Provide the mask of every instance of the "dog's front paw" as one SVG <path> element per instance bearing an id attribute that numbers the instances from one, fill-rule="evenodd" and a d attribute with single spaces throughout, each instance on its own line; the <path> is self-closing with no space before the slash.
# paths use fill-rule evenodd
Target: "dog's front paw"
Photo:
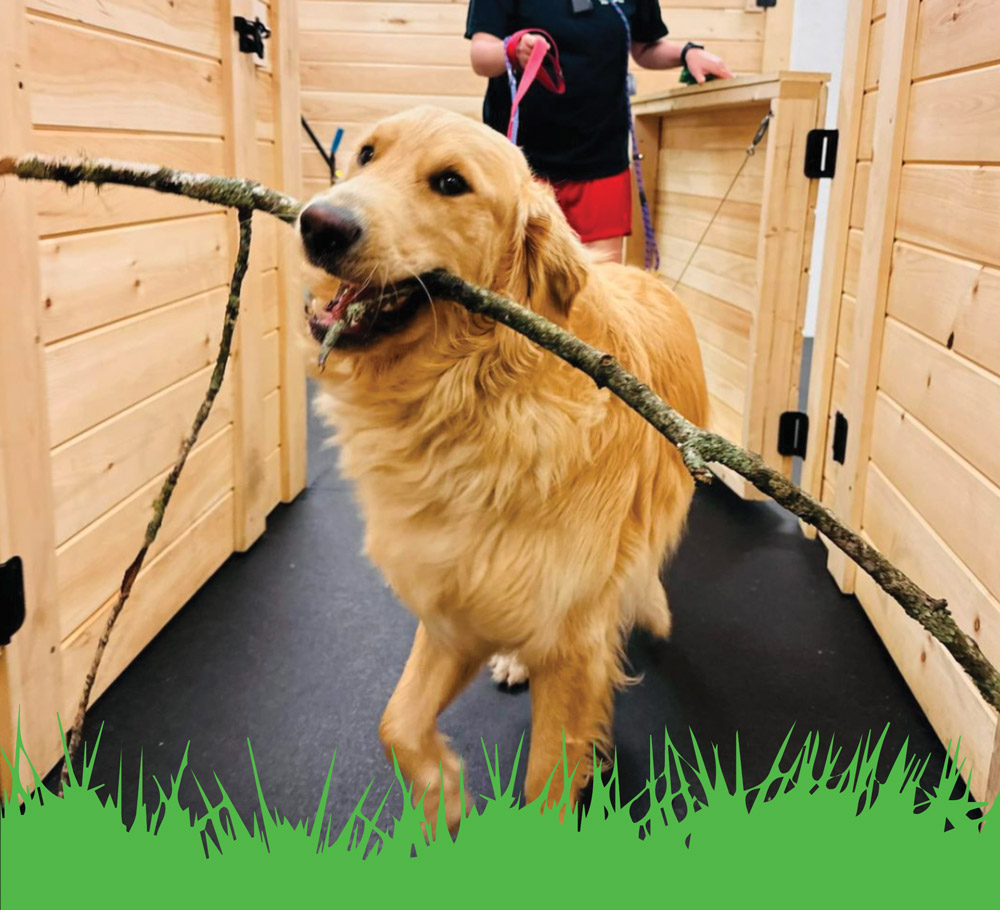
<path id="1" fill-rule="evenodd" d="M 511 688 L 527 683 L 529 675 L 527 667 L 522 663 L 514 653 L 499 653 L 492 656 L 489 661 L 489 666 L 492 678 L 496 683 Z"/>

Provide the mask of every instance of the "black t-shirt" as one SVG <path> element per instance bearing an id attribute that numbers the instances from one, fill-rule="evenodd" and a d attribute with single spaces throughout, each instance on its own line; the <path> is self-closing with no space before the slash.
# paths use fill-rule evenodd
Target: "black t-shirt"
<path id="1" fill-rule="evenodd" d="M 520 104 L 518 141 L 535 173 L 551 181 L 596 179 L 621 173 L 629 167 L 628 144 L 629 123 L 626 84 L 629 61 L 625 25 L 610 3 L 594 0 L 589 11 L 574 14 L 572 0 L 470 0 L 467 20 L 466 39 L 481 31 L 502 38 L 529 27 L 549 32 L 557 46 L 567 88 L 562 96 L 549 92 L 537 80 Z M 668 31 L 662 20 L 658 0 L 624 0 L 619 4 L 629 19 L 633 42 L 650 43 L 662 38 Z M 511 109 L 510 88 L 506 72 L 489 80 L 483 111 L 483 122 L 506 135 Z"/>

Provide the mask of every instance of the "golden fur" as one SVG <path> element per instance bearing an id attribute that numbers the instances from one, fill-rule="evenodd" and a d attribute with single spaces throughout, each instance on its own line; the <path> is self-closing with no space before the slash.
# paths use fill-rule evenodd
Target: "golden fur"
<path id="1" fill-rule="evenodd" d="M 442 795 L 451 829 L 460 821 L 458 763 L 436 726 L 436 717 L 495 652 L 516 652 L 530 672 L 533 719 L 526 797 L 538 797 L 562 754 L 564 730 L 570 768 L 581 765 L 570 786 L 573 800 L 590 764 L 591 745 L 608 746 L 613 690 L 626 680 L 621 666 L 624 635 L 637 622 L 660 636 L 669 633 L 670 615 L 658 572 L 682 535 L 694 486 L 676 450 L 649 425 L 589 378 L 519 335 L 450 302 L 425 300 L 408 325 L 367 345 L 334 352 L 322 374 L 317 408 L 335 429 L 343 473 L 353 480 L 366 524 L 365 552 L 420 622 L 410 659 L 382 720 L 380 734 L 420 796 L 426 788 L 425 811 L 433 824 Z M 335 271 L 348 282 L 395 282 L 437 267 L 511 296 L 613 355 L 697 425 L 705 423 L 707 395 L 696 335 L 680 301 L 655 277 L 635 268 L 595 263 L 570 230 L 548 187 L 533 179 L 523 156 L 498 133 L 458 115 L 423 107 L 381 122 L 363 143 L 373 148 L 371 163 L 353 164 L 345 180 L 317 199 L 357 212 L 365 233 Z M 462 174 L 472 191 L 452 198 L 435 192 L 429 180 L 445 168 Z M 312 275 L 317 294 L 328 299 L 336 283 L 318 270 Z M 549 792 L 550 803 L 564 790 L 559 772 Z"/>

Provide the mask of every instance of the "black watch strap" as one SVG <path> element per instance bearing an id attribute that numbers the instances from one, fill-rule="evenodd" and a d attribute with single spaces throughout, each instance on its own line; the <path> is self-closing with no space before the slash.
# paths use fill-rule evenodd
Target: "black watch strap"
<path id="1" fill-rule="evenodd" d="M 680 56 L 680 60 L 682 67 L 686 67 L 687 65 L 686 61 L 688 52 L 692 49 L 704 49 L 704 45 L 689 40 L 683 47 Z"/>

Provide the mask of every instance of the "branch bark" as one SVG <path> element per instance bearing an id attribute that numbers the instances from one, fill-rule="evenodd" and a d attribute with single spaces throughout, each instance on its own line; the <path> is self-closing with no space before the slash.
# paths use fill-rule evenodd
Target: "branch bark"
<path id="1" fill-rule="evenodd" d="M 985 657 L 976 643 L 957 626 L 944 600 L 933 598 L 824 506 L 750 452 L 687 421 L 640 380 L 622 368 L 611 355 L 598 350 L 512 300 L 471 285 L 449 274 L 434 272 L 423 277 L 430 293 L 501 322 L 589 375 L 601 387 L 606 387 L 678 448 L 690 473 L 700 482 L 711 482 L 710 463 L 725 465 L 824 535 L 862 568 L 916 621 L 941 642 L 972 680 L 988 703 L 1000 711 L 1000 675 Z M 181 172 L 159 167 L 97 159 L 61 159 L 31 155 L 18 158 L 0 158 L 0 176 L 12 174 L 24 179 L 60 181 L 70 186 L 80 182 L 145 187 L 239 209 L 249 244 L 249 210 L 259 210 L 293 224 L 302 206 L 299 201 L 250 181 Z M 147 530 L 147 541 L 124 577 L 119 600 L 101 640 L 74 728 L 77 749 L 90 691 L 105 643 L 151 541 Z M 241 272 L 238 258 L 230 299 L 233 323 L 236 317 Z M 170 496 L 161 494 L 151 526 L 154 539 Z M 225 336 L 215 371 L 223 370 L 228 351 Z M 171 475 L 174 485 L 186 455 L 185 451 Z M 334 325 L 326 340 L 335 339 L 338 328 Z M 229 336 L 232 330 L 227 309 Z"/>
<path id="2" fill-rule="evenodd" d="M 127 601 L 149 550 L 158 535 L 168 506 L 188 457 L 211 410 L 224 379 L 239 311 L 241 286 L 247 270 L 251 238 L 252 208 L 239 208 L 239 242 L 224 320 L 219 350 L 205 397 L 196 415 L 190 430 L 183 442 L 177 460 L 162 486 L 159 494 L 153 505 L 153 515 L 147 527 L 142 545 L 133 561 L 125 571 L 117 598 L 109 614 L 86 677 L 70 736 L 65 763 L 60 777 L 59 796 L 70 779 L 71 769 L 81 746 L 85 718 L 96 677 L 112 631 Z"/>

